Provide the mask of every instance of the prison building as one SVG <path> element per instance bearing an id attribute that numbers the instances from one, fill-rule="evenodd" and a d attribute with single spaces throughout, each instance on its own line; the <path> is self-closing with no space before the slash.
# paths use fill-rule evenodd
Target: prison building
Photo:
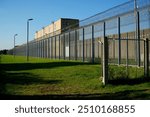
<path id="1" fill-rule="evenodd" d="M 42 28 L 41 30 L 37 31 L 36 31 L 34 39 L 39 40 L 51 37 L 57 35 L 58 35 L 65 32 L 79 27 L 79 20 L 77 19 L 64 18 L 60 18 L 60 19 L 56 21 L 51 23 L 51 24 L 47 26 Z"/>

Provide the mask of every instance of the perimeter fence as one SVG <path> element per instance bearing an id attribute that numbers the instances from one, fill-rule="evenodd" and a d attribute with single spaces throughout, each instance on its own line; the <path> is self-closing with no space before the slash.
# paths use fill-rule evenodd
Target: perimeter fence
<path id="1" fill-rule="evenodd" d="M 103 55 L 102 48 L 101 39 L 105 37 L 111 39 L 109 49 L 109 62 L 112 64 L 124 64 L 140 66 L 144 66 L 145 58 L 145 52 L 144 54 L 145 47 L 143 39 L 150 39 L 150 0 L 130 0 L 129 2 L 119 5 L 101 13 L 95 15 L 79 22 L 79 27 L 75 29 L 71 29 L 70 27 L 67 27 L 63 30 L 69 30 L 65 32 L 60 34 L 56 33 L 61 31 L 57 31 L 52 34 L 47 34 L 40 38 L 29 42 L 29 56 L 35 57 L 55 59 L 75 60 L 79 60 L 85 62 L 91 62 L 93 63 L 100 62 Z M 7 53 L 22 56 L 27 56 L 27 44 L 22 45 L 18 46 L 13 49 L 9 50 Z M 150 56 L 150 49 L 148 45 L 148 53 Z M 149 58 L 146 59 L 150 62 Z"/>

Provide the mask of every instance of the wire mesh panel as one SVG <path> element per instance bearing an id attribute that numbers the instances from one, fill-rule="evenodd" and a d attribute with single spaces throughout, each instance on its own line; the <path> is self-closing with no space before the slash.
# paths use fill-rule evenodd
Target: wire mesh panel
<path id="1" fill-rule="evenodd" d="M 48 38 L 47 41 L 47 57 L 50 58 L 50 38 Z"/>
<path id="2" fill-rule="evenodd" d="M 76 52 L 76 43 L 77 45 L 76 34 L 77 34 L 76 31 L 75 29 L 75 31 L 71 31 L 70 34 L 70 58 L 71 60 L 75 60 Z"/>
<path id="3" fill-rule="evenodd" d="M 59 36 L 56 36 L 55 39 L 56 39 L 55 44 L 56 42 L 55 46 L 56 44 L 55 50 L 56 48 L 56 58 L 59 59 L 59 52 L 60 48 L 59 43 Z"/>
<path id="4" fill-rule="evenodd" d="M 42 50 L 41 43 L 42 41 L 40 39 L 39 44 L 39 57 L 42 57 Z"/>
<path id="5" fill-rule="evenodd" d="M 49 58 L 52 58 L 52 42 L 50 37 L 49 40 Z"/>
<path id="6" fill-rule="evenodd" d="M 91 62 L 92 60 L 92 26 L 87 26 L 89 27 L 85 27 L 84 30 L 84 57 L 86 61 Z"/>
<path id="7" fill-rule="evenodd" d="M 129 52 L 127 47 L 128 47 L 127 43 L 128 45 L 128 40 L 126 39 L 122 39 L 121 42 L 121 64 L 126 64 L 128 62 L 126 61 L 128 56 L 127 53 Z"/>
<path id="8" fill-rule="evenodd" d="M 70 54 L 70 33 L 65 33 L 65 59 L 68 60 L 69 60 Z"/>
<path id="9" fill-rule="evenodd" d="M 44 58 L 44 40 L 42 40 L 42 46 L 41 44 L 42 50 L 42 58 Z"/>
<path id="10" fill-rule="evenodd" d="M 41 41 L 41 45 L 42 51 L 41 50 L 42 53 L 42 58 L 44 58 L 44 40 Z"/>
<path id="11" fill-rule="evenodd" d="M 111 38 L 115 35 L 113 34 L 118 34 L 118 24 L 119 26 L 118 22 L 118 18 L 112 18 L 114 19 L 107 20 L 105 21 L 106 27 L 106 36 L 109 38 Z"/>
<path id="12" fill-rule="evenodd" d="M 118 42 L 118 39 L 114 39 L 110 38 L 109 41 L 108 50 L 109 48 L 108 56 L 109 54 L 109 70 L 108 74 L 109 76 L 109 80 L 123 79 L 132 78 L 140 78 L 144 76 L 144 68 L 138 66 L 138 62 L 135 60 L 137 60 L 136 57 L 136 49 L 133 49 L 133 47 L 137 41 L 137 39 L 121 39 L 121 65 L 119 66 L 115 63 L 117 63 L 116 57 L 117 58 L 119 57 L 117 56 L 115 50 L 114 52 L 113 47 L 117 47 L 116 46 L 112 46 L 117 42 Z M 145 40 L 141 39 L 140 43 L 142 48 L 140 52 L 141 52 L 141 55 L 145 56 L 144 50 L 142 50 L 144 47 L 145 46 L 144 41 Z M 141 64 L 144 65 L 144 62 L 141 58 Z M 111 54 L 115 52 L 115 55 Z"/>
<path id="13" fill-rule="evenodd" d="M 33 53 L 33 57 L 37 57 L 37 51 L 36 44 L 36 40 L 34 40 L 34 46 Z"/>
<path id="14" fill-rule="evenodd" d="M 76 31 L 78 31 L 79 39 L 77 41 L 77 59 L 79 60 L 83 60 L 83 40 L 84 36 L 83 35 L 83 30 L 85 29 L 82 28 L 78 30 Z"/>
<path id="15" fill-rule="evenodd" d="M 40 40 L 40 56 L 42 59 L 42 40 Z"/>
<path id="16" fill-rule="evenodd" d="M 55 50 L 54 51 L 55 47 L 55 43 L 53 42 L 55 42 L 53 37 L 52 36 L 50 40 L 51 46 L 50 45 L 51 51 L 51 59 L 53 59 L 54 58 Z"/>
<path id="17" fill-rule="evenodd" d="M 34 40 L 33 45 L 34 45 L 33 48 L 33 55 L 31 56 L 36 57 L 37 52 L 36 45 L 36 40 Z"/>
<path id="18" fill-rule="evenodd" d="M 129 53 L 128 52 L 129 60 L 129 64 L 132 65 L 136 65 L 137 63 L 137 58 L 136 60 L 137 54 L 137 48 L 136 50 L 137 46 L 136 43 L 137 45 L 137 41 L 132 39 L 129 39 L 128 48 L 130 48 L 129 51 L 130 49 Z M 132 51 L 130 50 L 132 48 Z"/>
<path id="19" fill-rule="evenodd" d="M 48 58 L 48 39 L 46 37 L 45 44 L 45 58 Z"/>
<path id="20" fill-rule="evenodd" d="M 144 40 L 142 38 L 140 41 L 140 65 L 143 66 L 144 66 L 144 45 L 145 47 Z"/>
<path id="21" fill-rule="evenodd" d="M 100 59 L 102 55 L 101 56 L 102 52 L 102 45 L 101 40 L 104 36 L 104 28 L 103 23 L 97 23 L 99 24 L 95 24 L 94 27 L 94 48 L 95 54 L 94 52 L 95 58 L 95 62 L 101 62 L 101 59 Z"/>
<path id="22" fill-rule="evenodd" d="M 30 42 L 28 48 L 29 56 L 32 56 L 32 51 L 33 47 L 32 44 L 34 43 Z"/>
<path id="23" fill-rule="evenodd" d="M 61 59 L 65 59 L 65 37 L 63 33 L 61 36 L 60 34 L 60 57 Z"/>
<path id="24" fill-rule="evenodd" d="M 43 47 L 43 58 L 45 58 L 45 47 L 46 43 L 45 45 L 45 39 L 41 41 L 43 41 L 43 45 L 42 43 Z"/>
<path id="25" fill-rule="evenodd" d="M 32 45 L 31 52 L 32 50 L 31 56 L 34 57 L 35 55 L 35 50 L 34 52 L 35 48 L 35 44 L 33 40 Z"/>
<path id="26" fill-rule="evenodd" d="M 48 58 L 48 52 L 49 50 L 48 47 L 49 49 L 48 44 L 48 38 L 46 38 L 45 41 L 45 58 Z"/>
<path id="27" fill-rule="evenodd" d="M 34 57 L 35 57 L 35 42 L 33 40 L 32 45 L 32 46 L 31 50 L 32 48 L 31 52 L 32 50 L 31 56 Z"/>
<path id="28" fill-rule="evenodd" d="M 36 56 L 40 57 L 40 41 L 38 39 L 37 44 L 37 51 L 38 55 Z"/>
<path id="29" fill-rule="evenodd" d="M 40 57 L 55 59 L 79 60 L 91 62 L 101 62 L 102 52 L 102 41 L 101 43 L 102 38 L 107 37 L 109 38 L 109 63 L 113 64 L 122 65 L 127 65 L 125 64 L 139 66 L 144 66 L 144 43 L 143 38 L 150 38 L 150 0 L 137 0 L 137 6 L 135 6 L 135 2 L 136 1 L 132 0 L 124 4 L 114 7 L 108 10 L 101 13 L 95 15 L 84 20 L 80 20 L 79 27 L 75 29 L 71 29 L 64 32 L 60 30 L 47 35 L 42 37 L 35 41 L 29 41 L 29 56 Z M 26 44 L 21 45 L 15 48 L 16 55 L 26 56 Z M 13 49 L 8 53 L 12 53 Z"/>

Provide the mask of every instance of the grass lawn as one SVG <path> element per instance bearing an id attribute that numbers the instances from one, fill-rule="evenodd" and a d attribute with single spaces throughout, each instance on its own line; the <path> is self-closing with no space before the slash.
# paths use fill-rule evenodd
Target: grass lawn
<path id="1" fill-rule="evenodd" d="M 100 80 L 101 72 L 101 67 L 99 64 L 81 63 L 83 62 L 73 61 L 55 60 L 36 58 L 30 58 L 30 62 L 26 62 L 26 57 L 15 57 L 7 55 L 2 55 L 0 58 L 0 98 L 3 99 L 150 99 L 150 82 L 149 78 L 141 78 L 143 74 L 143 68 L 137 69 L 133 68 L 129 68 L 129 72 L 130 74 L 128 78 L 124 77 L 126 73 L 123 67 L 111 66 L 110 74 L 111 78 L 110 82 L 107 86 L 103 86 Z M 136 74 L 136 78 L 132 76 Z"/>

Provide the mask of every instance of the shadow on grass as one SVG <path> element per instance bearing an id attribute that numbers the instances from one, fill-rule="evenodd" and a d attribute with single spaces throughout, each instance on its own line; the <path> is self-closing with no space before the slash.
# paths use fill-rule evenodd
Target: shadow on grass
<path id="1" fill-rule="evenodd" d="M 136 90 L 138 89 L 133 90 L 125 89 L 124 91 L 120 91 L 113 93 L 106 93 L 88 94 L 67 94 L 45 95 L 15 95 L 7 94 L 5 91 L 5 86 L 7 83 L 24 85 L 27 84 L 38 84 L 36 83 L 43 84 L 54 84 L 61 83 L 61 81 L 59 80 L 43 80 L 39 78 L 38 77 L 28 73 L 13 73 L 1 72 L 1 76 L 4 76 L 0 78 L 0 86 L 1 84 L 0 93 L 0 99 L 5 100 L 125 100 L 140 99 L 145 100 L 150 99 L 150 89 Z M 149 81 L 148 77 L 147 79 L 128 79 L 116 80 L 110 81 L 110 84 L 113 85 L 129 84 L 130 85 L 141 84 L 139 83 L 149 82 Z"/>
<path id="2" fill-rule="evenodd" d="M 96 94 L 77 94 L 61 95 L 32 95 L 34 96 L 28 95 L 23 95 L 25 96 L 19 95 L 4 95 L 0 97 L 0 99 L 6 99 L 10 100 L 8 99 L 15 100 L 130 100 L 134 99 L 134 100 L 138 99 L 138 100 L 140 99 L 145 100 L 150 99 L 150 95 L 146 92 L 149 92 L 150 90 L 148 89 L 144 89 L 146 90 L 130 90 L 122 91 L 114 93 L 110 93 Z"/>
<path id="3" fill-rule="evenodd" d="M 70 66 L 83 65 L 93 65 L 90 63 L 76 62 L 72 62 L 66 61 L 68 62 L 55 62 L 41 63 L 6 63 L 0 64 L 1 69 L 8 71 L 12 71 L 10 70 L 17 71 L 24 70 L 39 69 L 48 69 L 58 67 Z"/>
<path id="4" fill-rule="evenodd" d="M 109 80 L 108 82 L 109 84 L 117 86 L 118 85 L 135 85 L 144 83 L 149 82 L 150 82 L 150 78 L 144 78 L 144 76 L 142 77 L 132 79 L 128 78 L 120 78 L 112 80 Z"/>
<path id="5" fill-rule="evenodd" d="M 1 64 L 0 69 L 0 77 L 1 75 L 0 82 L 0 99 L 19 100 L 104 100 L 116 100 L 139 99 L 150 99 L 150 94 L 149 96 L 150 89 L 138 90 L 128 90 L 112 93 L 91 94 L 76 94 L 50 95 L 11 95 L 6 93 L 5 85 L 10 83 L 13 84 L 18 84 L 22 85 L 29 84 L 53 84 L 61 83 L 63 81 L 59 80 L 43 80 L 38 77 L 40 76 L 38 76 L 24 72 L 19 73 L 15 72 L 5 72 L 8 71 L 17 71 L 22 70 L 41 69 L 45 69 L 50 68 L 67 66 L 84 65 L 90 65 L 89 63 L 73 62 L 54 62 L 50 63 L 28 63 L 8 64 Z M 126 79 L 125 78 L 121 79 L 111 80 L 108 82 L 112 85 L 134 85 L 143 83 L 148 82 L 150 81 L 150 78 L 146 78 L 130 79 Z"/>
<path id="6" fill-rule="evenodd" d="M 0 95 L 7 94 L 6 88 L 4 87 L 8 84 L 19 85 L 23 85 L 38 84 L 55 84 L 63 82 L 60 80 L 44 80 L 42 79 L 38 76 L 28 73 L 24 72 L 18 73 L 9 73 L 5 71 L 0 70 L 0 77 L 1 75 L 0 80 Z"/>

